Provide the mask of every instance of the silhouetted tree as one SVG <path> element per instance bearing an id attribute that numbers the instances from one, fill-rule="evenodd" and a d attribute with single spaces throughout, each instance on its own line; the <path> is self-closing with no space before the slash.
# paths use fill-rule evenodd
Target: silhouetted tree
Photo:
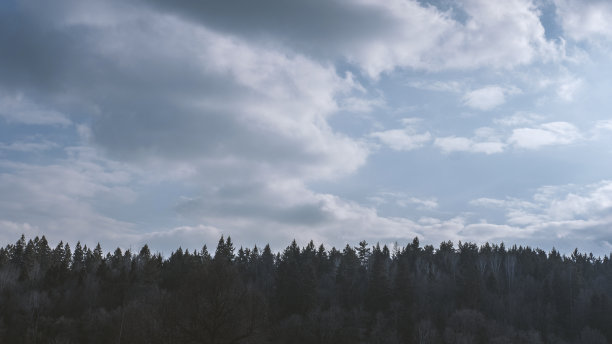
<path id="1" fill-rule="evenodd" d="M 386 245 L 368 246 L 364 240 L 356 246 L 346 245 L 342 252 L 309 242 L 301 249 L 295 240 L 283 251 L 275 254 L 267 244 L 263 249 L 242 247 L 236 253 L 230 237 L 220 239 L 213 259 L 204 244 L 200 251 L 178 248 L 165 259 L 145 245 L 136 253 L 118 248 L 106 255 L 98 243 L 93 250 L 77 241 L 73 251 L 68 243 L 62 241 L 52 250 L 44 236 L 31 239 L 21 236 L 16 242 L 0 248 L 0 343 L 118 343 L 514 343 L 607 343 L 612 341 L 612 264 L 608 255 L 601 258 L 575 250 L 567 257 L 555 249 L 549 251 L 514 245 L 508 249 L 504 244 L 483 244 L 442 242 L 437 250 L 431 245 L 421 246 L 417 237 L 405 246 L 394 245 L 392 253 Z"/>

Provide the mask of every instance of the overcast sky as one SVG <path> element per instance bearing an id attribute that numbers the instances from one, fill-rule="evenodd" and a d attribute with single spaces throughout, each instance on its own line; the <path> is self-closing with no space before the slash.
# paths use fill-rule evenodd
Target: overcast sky
<path id="1" fill-rule="evenodd" d="M 573 248 L 602 255 L 612 252 L 612 4 L 607 1 L 558 0 L 454 1 L 372 0 L 96 1 L 78 0 L 32 1 L 0 1 L 0 240 L 3 246 L 25 236 L 46 235 L 52 244 L 64 240 L 92 245 L 99 241 L 105 249 L 139 247 L 146 242 L 158 251 L 215 246 L 220 234 L 230 235 L 238 245 L 270 244 L 280 250 L 295 238 L 301 246 L 309 240 L 339 247 L 361 241 L 404 244 L 416 236 L 435 247 L 444 240 L 530 245 L 569 253 Z"/>

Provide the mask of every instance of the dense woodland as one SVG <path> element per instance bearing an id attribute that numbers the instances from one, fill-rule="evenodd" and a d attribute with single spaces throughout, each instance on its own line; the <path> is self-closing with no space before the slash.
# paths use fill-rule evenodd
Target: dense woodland
<path id="1" fill-rule="evenodd" d="M 23 236 L 17 242 L 0 249 L 0 343 L 586 343 L 595 344 L 612 342 L 612 262 L 574 251 L 569 257 L 555 251 L 487 244 L 479 247 L 472 243 L 442 242 L 437 249 L 429 245 L 421 247 L 417 238 L 405 247 L 370 246 L 364 241 L 353 247 L 348 245 L 341 250 L 310 244 L 300 248 L 294 240 L 283 252 L 273 253 L 268 246 L 236 249 L 230 238 L 221 238 L 213 255 L 205 246 L 199 251 L 177 250 L 166 259 L 144 247 L 137 252 L 117 250 L 105 255 L 99 245 L 92 249 L 77 243 L 73 248 L 61 242 L 52 250 L 45 237 L 28 240 Z"/>

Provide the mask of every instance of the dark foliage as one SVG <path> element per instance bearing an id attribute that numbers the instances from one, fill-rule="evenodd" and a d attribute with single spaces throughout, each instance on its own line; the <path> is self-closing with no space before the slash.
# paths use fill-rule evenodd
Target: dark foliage
<path id="1" fill-rule="evenodd" d="M 607 256 L 602 259 L 574 251 L 568 258 L 553 249 L 550 254 L 535 248 L 485 244 L 480 247 L 474 244 L 444 242 L 436 249 L 432 246 L 421 247 L 417 238 L 405 247 L 369 246 L 364 240 L 355 247 L 347 245 L 342 251 L 317 247 L 311 242 L 302 248 L 294 241 L 283 251 L 275 255 L 269 248 L 235 248 L 230 238 L 221 238 L 212 257 L 205 245 L 200 251 L 176 250 L 166 260 L 159 254 L 152 254 L 146 244 L 137 254 L 119 249 L 104 256 L 100 245 L 92 249 L 77 242 L 73 251 L 69 244 L 61 242 L 52 250 L 44 237 L 27 240 L 23 235 L 17 242 L 0 249 L 0 343 L 479 343 L 612 343 L 612 264 Z"/>

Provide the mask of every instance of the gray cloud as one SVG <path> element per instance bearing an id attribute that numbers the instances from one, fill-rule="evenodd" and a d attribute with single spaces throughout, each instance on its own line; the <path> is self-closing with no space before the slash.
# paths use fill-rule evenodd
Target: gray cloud
<path id="1" fill-rule="evenodd" d="M 323 174 L 353 170 L 363 162 L 367 152 L 355 142 L 333 132 L 326 122 L 326 117 L 338 109 L 335 98 L 343 92 L 350 92 L 352 81 L 336 75 L 334 70 L 299 56 L 290 56 L 219 35 L 208 30 L 176 20 L 169 16 L 112 2 L 76 4 L 68 0 L 59 4 L 65 12 L 52 10 L 48 18 L 41 18 L 28 2 L 11 16 L 22 19 L 4 21 L 0 43 L 3 47 L 0 68 L 3 78 L 0 89 L 10 90 L 75 116 L 93 122 L 91 140 L 116 158 L 128 160 L 167 159 L 174 161 L 234 159 L 242 164 L 273 168 L 281 173 L 308 175 L 320 167 Z M 100 11 L 99 17 L 84 14 L 94 9 Z M 345 156 L 335 167 L 329 164 L 337 160 L 337 155 Z M 143 5 L 133 1 L 132 6 Z"/>
<path id="2" fill-rule="evenodd" d="M 218 30 L 265 41 L 270 39 L 295 48 L 300 51 L 307 51 L 322 56 L 328 55 L 332 52 L 349 48 L 365 40 L 370 40 L 392 32 L 397 26 L 391 14 L 383 8 L 364 2 L 315 0 L 311 1 L 290 1 L 274 0 L 254 1 L 242 0 L 229 2 L 182 0 L 170 2 L 154 0 L 150 3 L 155 3 L 160 9 L 178 14 L 205 26 Z"/>
<path id="3" fill-rule="evenodd" d="M 5 242 L 11 242 L 19 230 L 29 235 L 45 235 L 51 240 L 80 240 L 92 245 L 97 241 L 119 243 L 112 238 L 132 232 L 134 228 L 132 224 L 101 213 L 96 206 L 102 203 L 129 204 L 135 199 L 135 193 L 127 185 L 133 177 L 123 168 L 114 162 L 98 158 L 88 149 L 71 151 L 72 157 L 47 165 L 19 163 L 0 160 L 0 167 L 3 171 L 0 177 L 0 238 Z"/>
<path id="4" fill-rule="evenodd" d="M 332 180 L 349 175 L 364 165 L 370 152 L 361 140 L 335 132 L 328 119 L 339 111 L 370 111 L 384 103 L 358 85 L 356 76 L 340 73 L 334 64 L 350 63 L 376 83 L 381 74 L 400 68 L 432 71 L 488 67 L 506 70 L 515 66 L 557 59 L 560 47 L 546 39 L 533 1 L 515 0 L 502 3 L 474 0 L 461 3 L 462 17 L 415 1 L 193 1 L 84 1 L 60 0 L 48 3 L 27 0 L 9 4 L 8 11 L 0 11 L 0 116 L 13 123 L 67 127 L 79 133 L 88 150 L 107 153 L 102 159 L 90 159 L 67 149 L 67 159 L 47 164 L 5 164 L 0 184 L 0 202 L 0 233 L 47 233 L 83 238 L 106 237 L 110 243 L 151 241 L 160 246 L 191 240 L 209 240 L 224 232 L 238 233 L 237 238 L 285 243 L 294 238 L 339 244 L 351 239 L 400 240 L 418 235 L 431 244 L 444 240 L 522 237 L 518 226 L 469 223 L 464 217 L 413 220 L 380 216 L 377 210 L 327 193 L 312 191 L 307 184 L 312 181 Z M 137 200 L 138 188 L 169 180 L 188 195 L 174 207 L 182 222 L 144 233 L 135 230 L 140 224 L 115 219 L 108 204 Z M 432 134 L 400 129 L 372 134 L 382 142 L 400 150 L 408 150 L 433 141 Z M 492 153 L 503 150 L 502 142 L 478 137 L 460 140 L 468 150 Z M 7 144 L 0 149 L 41 150 L 42 146 Z M 404 204 L 438 205 L 426 199 L 406 198 Z M 457 91 L 457 84 L 427 86 Z M 167 195 L 160 191 L 153 196 L 163 199 Z M 529 220 L 517 213 L 514 219 Z"/>
<path id="5" fill-rule="evenodd" d="M 275 222 L 287 225 L 297 225 L 314 226 L 322 224 L 331 219 L 331 215 L 323 210 L 320 203 L 292 205 L 288 206 L 266 203 L 263 198 L 253 202 L 247 202 L 237 199 L 226 201 L 222 201 L 215 199 L 206 200 L 202 198 L 195 199 L 183 202 L 176 208 L 177 212 L 183 216 L 196 217 L 203 221 L 207 221 L 219 217 L 221 218 L 228 217 L 248 219 L 255 222 L 263 220 Z"/>
<path id="6" fill-rule="evenodd" d="M 165 11 L 170 11 L 213 29 L 265 43 L 280 44 L 319 58 L 335 60 L 344 59 L 356 64 L 371 76 L 376 77 L 382 72 L 387 72 L 399 67 L 430 69 L 491 67 L 502 68 L 531 63 L 535 60 L 555 59 L 559 48 L 546 40 L 544 29 L 540 22 L 536 5 L 530 0 L 512 0 L 503 5 L 477 0 L 469 0 L 455 6 L 440 6 L 440 9 L 423 2 L 411 1 L 314 1 L 307 2 L 270 0 L 254 2 L 247 1 L 221 2 L 183 0 L 175 2 L 155 1 Z"/>
<path id="7" fill-rule="evenodd" d="M 86 144 L 106 153 L 104 161 L 87 161 L 77 158 L 48 165 L 11 166 L 12 172 L 1 176 L 0 187 L 4 194 L 18 194 L 20 199 L 0 198 L 0 218 L 3 226 L 14 231 L 57 233 L 64 227 L 66 238 L 88 235 L 106 237 L 108 242 L 136 242 L 147 237 L 134 232 L 135 224 L 115 220 L 103 213 L 110 205 L 109 195 L 130 195 L 134 192 L 124 186 L 135 182 L 130 178 L 121 182 L 94 179 L 108 176 L 97 169 L 105 170 L 108 161 L 122 161 L 120 170 L 133 177 L 128 168 L 133 168 L 144 183 L 172 178 L 201 190 L 194 201 L 180 203 L 175 209 L 192 223 L 220 224 L 224 230 L 253 231 L 227 219 L 240 218 L 256 223 L 270 223 L 285 226 L 316 226 L 328 222 L 332 216 L 319 197 L 300 187 L 296 194 L 307 194 L 309 200 L 299 201 L 294 191 L 269 186 L 283 185 L 289 181 L 337 177 L 352 172 L 364 163 L 368 151 L 360 142 L 334 132 L 326 119 L 340 109 L 343 98 L 355 99 L 354 89 L 363 92 L 350 75 L 338 75 L 333 67 L 296 54 L 260 47 L 244 40 L 225 36 L 166 14 L 132 6 L 143 6 L 135 1 L 130 4 L 61 1 L 44 19 L 28 2 L 18 6 L 12 16 L 22 19 L 1 22 L 0 52 L 0 101 L 0 114 L 21 123 L 75 125 Z M 201 231 L 178 230 L 175 234 L 197 233 Z"/>

